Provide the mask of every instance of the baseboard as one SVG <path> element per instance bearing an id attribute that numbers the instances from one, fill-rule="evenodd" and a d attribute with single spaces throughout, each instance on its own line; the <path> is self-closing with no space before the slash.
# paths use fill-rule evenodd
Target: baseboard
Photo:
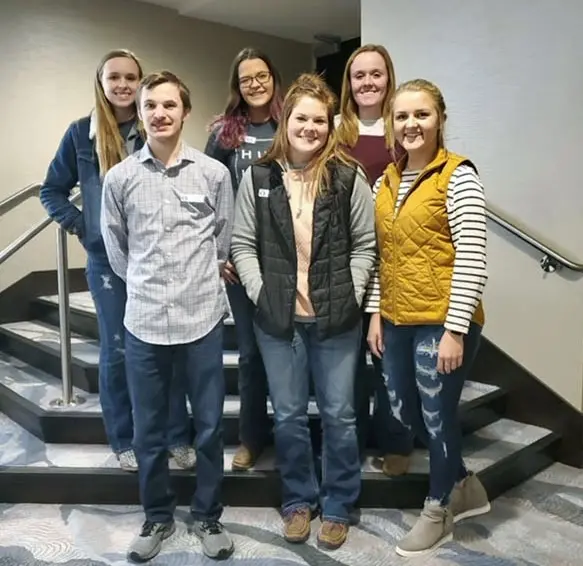
<path id="1" fill-rule="evenodd" d="M 484 338 L 471 375 L 473 380 L 503 387 L 507 393 L 504 416 L 510 419 L 545 428 L 557 433 L 561 436 L 556 452 L 556 458 L 562 463 L 579 468 L 583 468 L 583 414 L 559 396 L 519 364 L 512 359 L 490 341 Z"/>
<path id="2" fill-rule="evenodd" d="M 41 296 L 58 294 L 57 274 L 56 270 L 32 272 L 0 293 L 0 323 L 29 319 L 32 315 L 31 305 L 34 298 Z M 87 285 L 84 268 L 70 268 L 69 273 L 69 284 L 70 292 L 87 291 Z"/>

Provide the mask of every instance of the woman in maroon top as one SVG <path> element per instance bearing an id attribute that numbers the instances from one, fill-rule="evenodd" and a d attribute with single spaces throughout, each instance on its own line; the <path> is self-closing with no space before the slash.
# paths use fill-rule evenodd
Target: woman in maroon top
<path id="1" fill-rule="evenodd" d="M 336 116 L 336 129 L 339 140 L 362 165 L 372 186 L 382 175 L 387 166 L 403 154 L 400 147 L 393 151 L 391 145 L 390 101 L 396 87 L 393 63 L 386 49 L 380 45 L 367 44 L 357 49 L 348 60 L 344 73 L 341 97 L 340 114 Z M 367 345 L 365 331 L 362 342 L 355 391 L 355 403 L 359 444 L 361 460 L 364 460 L 366 446 L 370 436 L 371 424 L 374 441 L 382 459 L 382 471 L 390 477 L 407 473 L 413 448 L 413 438 L 410 432 L 392 416 L 387 392 L 382 375 L 381 360 L 372 355 L 373 371 L 368 370 L 366 361 Z M 370 315 L 365 312 L 363 328 L 368 328 Z M 370 414 L 370 397 L 374 398 L 374 408 L 372 420 Z M 364 306 L 365 310 L 368 301 L 365 297 Z"/>

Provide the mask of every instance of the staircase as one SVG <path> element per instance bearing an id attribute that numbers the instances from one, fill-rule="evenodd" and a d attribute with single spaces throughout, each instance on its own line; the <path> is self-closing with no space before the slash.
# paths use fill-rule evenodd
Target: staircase
<path id="1" fill-rule="evenodd" d="M 115 457 L 107 447 L 98 398 L 98 334 L 94 307 L 88 291 L 70 294 L 72 342 L 72 377 L 75 394 L 86 399 L 81 405 L 61 408 L 50 403 L 61 396 L 58 300 L 53 296 L 37 297 L 31 304 L 32 319 L 0 324 L 0 412 L 0 502 L 33 503 L 135 504 L 139 503 L 137 475 L 119 470 Z M 492 498 L 520 483 L 552 463 L 554 450 L 560 438 L 557 433 L 504 418 L 506 391 L 491 385 L 469 381 L 464 388 L 460 408 L 464 437 L 464 456 L 469 467 L 479 475 Z M 238 353 L 233 323 L 230 319 L 225 326 L 224 357 L 227 392 L 224 408 L 225 459 L 224 504 L 235 506 L 279 506 L 280 486 L 274 463 L 273 448 L 267 450 L 252 471 L 232 473 L 230 466 L 237 444 L 239 409 L 237 382 Z M 380 473 L 372 444 L 371 453 L 362 467 L 361 507 L 420 508 L 428 488 L 428 452 L 421 448 L 415 450 L 411 474 L 398 478 L 387 478 Z M 189 503 L 197 473 L 179 470 L 171 463 L 173 485 L 181 506 Z M 310 405 L 310 425 L 314 439 L 319 435 L 320 419 L 313 401 Z"/>

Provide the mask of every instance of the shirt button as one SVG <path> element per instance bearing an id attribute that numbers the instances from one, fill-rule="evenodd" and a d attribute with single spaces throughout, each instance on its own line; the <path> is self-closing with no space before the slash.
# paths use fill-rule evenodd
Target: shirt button
<path id="1" fill-rule="evenodd" d="M 174 307 L 174 303 L 170 303 L 169 305 L 172 309 Z"/>
<path id="2" fill-rule="evenodd" d="M 171 229 L 168 225 L 166 228 L 165 226 L 165 231 L 168 232 L 172 231 L 171 230 Z"/>
<path id="3" fill-rule="evenodd" d="M 169 199 L 165 199 L 165 201 L 163 201 L 167 204 L 170 204 L 170 200 Z"/>

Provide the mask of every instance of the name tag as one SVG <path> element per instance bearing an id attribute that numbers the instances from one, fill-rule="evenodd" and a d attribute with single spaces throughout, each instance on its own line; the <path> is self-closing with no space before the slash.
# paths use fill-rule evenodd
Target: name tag
<path id="1" fill-rule="evenodd" d="M 183 202 L 198 203 L 204 203 L 206 198 L 205 195 L 201 194 L 182 194 L 181 193 L 180 198 Z"/>
<path id="2" fill-rule="evenodd" d="M 255 144 L 257 140 L 257 138 L 252 136 L 245 136 L 244 139 L 245 143 L 251 144 Z"/>
<path id="3" fill-rule="evenodd" d="M 261 188 L 263 189 L 259 189 L 258 194 L 259 197 L 262 198 L 268 198 L 269 196 L 269 189 Z"/>

